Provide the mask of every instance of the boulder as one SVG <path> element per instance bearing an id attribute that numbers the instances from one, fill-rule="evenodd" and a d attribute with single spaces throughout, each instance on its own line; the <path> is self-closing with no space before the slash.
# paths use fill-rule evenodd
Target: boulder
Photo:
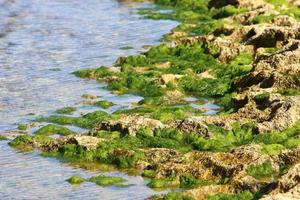
<path id="1" fill-rule="evenodd" d="M 112 121 L 106 121 L 102 122 L 96 127 L 91 131 L 97 131 L 101 130 L 114 131 L 119 131 L 119 132 L 135 136 L 137 131 L 143 128 L 148 128 L 152 130 L 153 131 L 157 129 L 162 129 L 166 126 L 163 123 L 158 120 L 153 119 L 142 116 L 136 115 L 122 115 L 118 120 Z"/>

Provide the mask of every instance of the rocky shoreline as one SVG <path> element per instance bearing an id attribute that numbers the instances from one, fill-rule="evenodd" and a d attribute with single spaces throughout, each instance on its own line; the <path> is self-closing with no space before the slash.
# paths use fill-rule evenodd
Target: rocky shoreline
<path id="1" fill-rule="evenodd" d="M 21 149 L 39 149 L 44 155 L 51 156 L 70 162 L 101 162 L 115 165 L 120 168 L 133 168 L 141 171 L 143 176 L 150 179 L 148 186 L 154 188 L 183 188 L 183 193 L 172 192 L 164 196 L 155 196 L 150 199 L 300 199 L 300 193 L 300 95 L 300 22 L 299 1 L 254 0 L 235 0 L 231 1 L 215 0 L 188 0 L 184 1 L 166 0 L 156 0 L 153 2 L 172 11 L 162 13 L 160 9 L 140 10 L 141 14 L 154 19 L 172 19 L 182 22 L 165 39 L 161 45 L 152 47 L 147 51 L 139 55 L 119 58 L 113 67 L 103 67 L 75 72 L 78 77 L 93 79 L 107 84 L 107 88 L 117 94 L 136 94 L 145 98 L 131 109 L 121 109 L 111 114 L 102 111 L 98 111 L 78 117 L 67 116 L 63 111 L 73 112 L 73 109 L 60 110 L 57 115 L 38 118 L 37 122 L 53 123 L 36 131 L 34 135 L 20 135 L 10 142 L 11 146 Z M 216 115 L 206 116 L 203 111 L 192 107 L 186 98 L 190 96 L 198 98 L 197 104 L 201 104 L 201 98 L 206 98 L 222 106 L 223 110 Z M 86 134 L 79 135 L 62 126 L 71 125 L 89 129 Z M 112 106 L 111 102 L 92 102 L 91 103 L 106 109 Z"/>

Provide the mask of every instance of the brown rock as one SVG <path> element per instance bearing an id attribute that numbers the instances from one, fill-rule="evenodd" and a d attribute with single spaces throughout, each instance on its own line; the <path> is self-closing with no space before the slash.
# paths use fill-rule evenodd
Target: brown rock
<path id="1" fill-rule="evenodd" d="M 101 122 L 97 127 L 92 130 L 95 131 L 101 130 L 114 131 L 118 131 L 131 135 L 135 135 L 137 131 L 141 129 L 142 128 L 148 128 L 154 131 L 156 129 L 161 129 L 165 127 L 163 123 L 158 120 L 153 119 L 137 115 L 122 115 L 119 119 L 115 121 L 111 121 Z"/>

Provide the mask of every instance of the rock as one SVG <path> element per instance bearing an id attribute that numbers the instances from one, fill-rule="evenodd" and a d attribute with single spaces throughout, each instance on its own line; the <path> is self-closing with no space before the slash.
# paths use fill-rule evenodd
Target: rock
<path id="1" fill-rule="evenodd" d="M 248 190 L 252 192 L 252 193 L 256 193 L 262 191 L 269 191 L 275 188 L 276 186 L 276 182 L 273 180 L 272 179 L 268 180 L 259 180 L 251 176 L 246 175 L 243 171 L 239 176 L 234 177 L 234 179 L 232 180 L 234 187 L 238 190 L 243 190 L 241 191 Z"/>
<path id="2" fill-rule="evenodd" d="M 166 96 L 169 100 L 178 101 L 182 99 L 183 97 L 184 99 L 184 94 L 182 93 L 178 90 L 169 90 L 167 91 L 166 92 Z"/>
<path id="3" fill-rule="evenodd" d="M 183 77 L 183 75 L 173 74 L 163 74 L 163 76 L 162 74 L 158 80 L 158 84 L 159 83 L 163 85 L 165 85 L 169 83 L 176 84 L 177 79 L 179 79 Z"/>
<path id="4" fill-rule="evenodd" d="M 262 200 L 299 200 L 300 194 L 300 185 L 297 185 L 297 186 L 290 190 L 289 192 L 283 193 L 272 194 L 263 196 L 261 199 Z"/>
<path id="5" fill-rule="evenodd" d="M 103 139 L 102 139 L 95 137 L 83 135 L 75 135 L 69 139 L 68 143 L 73 143 L 80 146 L 84 147 L 87 150 L 95 150 L 102 141 L 106 141 Z"/>
<path id="6" fill-rule="evenodd" d="M 139 129 L 144 128 L 148 128 L 152 130 L 153 131 L 157 129 L 162 129 L 166 126 L 163 123 L 158 120 L 153 119 L 137 115 L 122 115 L 119 119 L 115 121 L 111 121 L 101 122 L 97 127 L 92 130 L 95 131 L 101 130 L 114 131 L 119 131 L 119 132 L 128 134 L 134 136 Z"/>
<path id="7" fill-rule="evenodd" d="M 272 23 L 277 26 L 286 26 L 290 27 L 297 26 L 298 24 L 297 20 L 292 17 L 291 17 L 287 15 L 280 15 L 276 17 L 272 20 Z"/>
<path id="8" fill-rule="evenodd" d="M 269 117 L 262 122 L 257 125 L 259 132 L 270 132 L 276 130 L 281 131 L 292 126 L 297 122 L 300 120 L 300 97 L 298 96 L 291 96 L 293 97 L 288 97 L 281 102 L 271 104 L 270 107 L 271 111 Z"/>
<path id="9" fill-rule="evenodd" d="M 265 6 L 268 5 L 265 1 L 261 0 L 250 0 L 252 1 L 246 0 L 211 0 L 209 3 L 209 8 L 220 8 L 228 5 L 232 5 L 238 7 L 245 7 L 249 9 L 250 10 L 254 10 Z"/>
<path id="10" fill-rule="evenodd" d="M 166 69 L 171 67 L 171 62 L 167 61 L 168 62 L 159 63 L 154 66 L 157 68 L 162 69 Z"/>
<path id="11" fill-rule="evenodd" d="M 195 199 L 200 200 L 204 200 L 208 198 L 206 197 L 220 193 L 230 194 L 234 193 L 234 188 L 230 186 L 226 185 L 207 185 L 209 186 L 204 186 L 199 188 L 193 189 L 188 190 L 183 193 Z"/>
<path id="12" fill-rule="evenodd" d="M 173 161 L 178 162 L 182 161 L 182 158 L 180 153 L 175 150 L 171 149 L 163 148 L 151 148 L 149 149 L 145 149 L 143 150 L 148 160 L 148 162 L 155 164 L 168 162 Z"/>
<path id="13" fill-rule="evenodd" d="M 267 25 L 263 26 L 253 26 L 252 28 L 247 34 L 244 39 L 244 40 L 247 44 L 253 45 L 256 47 L 276 47 L 277 43 L 280 42 L 285 42 L 292 39 L 300 39 L 300 31 L 299 26 L 293 27 L 286 27 L 270 25 Z"/>
<path id="14" fill-rule="evenodd" d="M 41 145 L 43 146 L 37 145 L 40 147 L 37 147 L 41 149 L 44 151 L 55 151 L 59 150 L 62 147 L 67 144 L 75 144 L 81 146 L 87 150 L 95 150 L 99 144 L 100 143 L 106 140 L 95 137 L 84 135 L 71 135 L 69 136 L 61 137 L 49 142 L 49 143 Z"/>
<path id="15" fill-rule="evenodd" d="M 298 163 L 289 170 L 287 174 L 283 175 L 279 180 L 279 185 L 280 191 L 286 192 L 300 184 L 300 164 Z"/>
<path id="16" fill-rule="evenodd" d="M 288 200 L 298 200 L 300 196 L 300 164 L 298 163 L 289 170 L 288 173 L 279 178 L 278 183 L 278 188 L 270 193 L 270 194 L 263 196 L 262 200 L 279 200 L 283 199 Z"/>
<path id="17" fill-rule="evenodd" d="M 180 121 L 178 121 L 175 128 L 177 128 L 184 132 L 189 133 L 193 132 L 198 134 L 206 138 L 207 138 L 211 137 L 211 133 L 209 131 L 208 127 L 205 123 L 203 119 L 204 118 L 193 117 Z"/>
<path id="18" fill-rule="evenodd" d="M 211 70 L 207 70 L 207 71 L 201 73 L 197 75 L 200 79 L 216 79 L 216 78 L 213 74 L 212 76 L 212 71 Z"/>
<path id="19" fill-rule="evenodd" d="M 280 162 L 285 164 L 286 165 L 292 165 L 296 164 L 300 162 L 300 148 L 298 148 L 300 147 L 288 150 L 283 151 L 278 157 Z"/>

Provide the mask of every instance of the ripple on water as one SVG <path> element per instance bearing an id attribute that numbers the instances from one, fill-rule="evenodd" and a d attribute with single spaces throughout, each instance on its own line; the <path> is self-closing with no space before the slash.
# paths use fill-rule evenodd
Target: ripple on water
<path id="1" fill-rule="evenodd" d="M 140 5 L 134 4 L 119 3 L 115 0 L 91 0 L 87 1 L 77 0 L 68 1 L 54 0 L 50 1 L 38 0 L 14 1 L 0 0 L 0 131 L 14 128 L 16 123 L 27 120 L 41 114 L 48 114 L 59 108 L 76 104 L 82 100 L 81 95 L 89 91 L 95 91 L 99 90 L 99 84 L 94 81 L 82 80 L 69 74 L 75 70 L 96 67 L 100 64 L 110 66 L 117 57 L 142 51 L 142 46 L 146 44 L 158 44 L 160 37 L 174 27 L 177 23 L 169 21 L 157 21 L 142 19 L 135 12 Z M 64 180 L 71 176 L 77 174 L 87 177 L 98 174 L 97 172 L 75 168 L 51 158 L 44 158 L 35 153 L 19 153 L 10 148 L 5 141 L 0 141 L 0 199 L 142 199 L 155 193 L 145 186 L 146 182 L 139 176 L 128 176 L 119 172 L 109 172 L 110 175 L 118 175 L 127 179 L 133 186 L 126 188 L 107 187 L 103 188 L 91 183 L 85 183 L 77 187 L 72 186 Z M 116 103 L 128 105 L 129 96 L 114 97 L 105 92 L 103 97 Z M 125 51 L 119 48 L 129 46 L 134 47 Z M 28 113 L 34 113 L 35 116 L 28 117 Z M 146 4 L 141 6 L 150 6 Z"/>

